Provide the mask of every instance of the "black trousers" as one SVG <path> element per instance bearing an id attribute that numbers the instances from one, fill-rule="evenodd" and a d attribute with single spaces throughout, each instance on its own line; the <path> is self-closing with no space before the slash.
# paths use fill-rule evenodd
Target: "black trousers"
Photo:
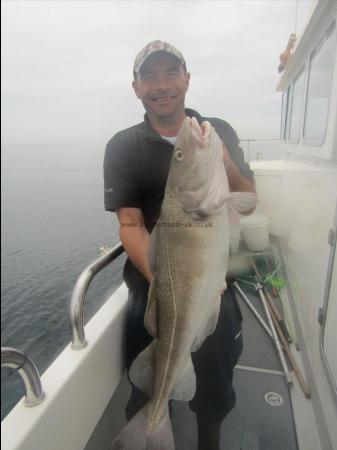
<path id="1" fill-rule="evenodd" d="M 235 394 L 232 383 L 234 367 L 238 360 L 242 350 L 242 343 L 241 326 L 242 318 L 239 306 L 229 283 L 228 289 L 222 297 L 218 323 L 214 333 L 208 337 L 198 351 L 192 353 L 192 359 L 196 374 L 197 387 L 195 396 L 189 403 L 190 407 L 199 417 L 211 422 L 221 422 L 235 404 Z M 147 332 L 144 326 L 144 316 L 146 307 L 148 288 L 129 291 L 129 301 L 127 323 L 127 337 L 126 354 L 127 368 L 129 369 L 136 356 L 151 343 L 152 338 Z M 139 410 L 143 407 L 148 400 L 147 396 L 132 385 L 132 393 L 126 409 L 126 413 L 128 421 Z"/>

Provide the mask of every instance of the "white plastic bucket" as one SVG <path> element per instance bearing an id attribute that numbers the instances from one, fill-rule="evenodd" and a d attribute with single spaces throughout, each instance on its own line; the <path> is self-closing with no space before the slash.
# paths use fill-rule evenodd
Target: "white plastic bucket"
<path id="1" fill-rule="evenodd" d="M 242 232 L 245 242 L 247 246 L 250 251 L 259 251 L 264 249 L 269 246 L 269 241 L 268 226 L 267 228 L 269 222 L 267 217 L 261 214 L 256 213 L 240 219 L 240 224 L 242 228 Z"/>

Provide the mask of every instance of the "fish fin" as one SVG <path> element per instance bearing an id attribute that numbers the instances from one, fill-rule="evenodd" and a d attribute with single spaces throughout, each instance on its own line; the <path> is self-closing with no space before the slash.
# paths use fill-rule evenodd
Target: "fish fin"
<path id="1" fill-rule="evenodd" d="M 229 190 L 227 177 L 222 173 L 226 171 L 223 166 L 220 170 L 218 170 L 212 180 L 211 184 L 207 193 L 201 202 L 196 209 L 196 212 L 204 216 L 221 213 L 225 209 L 226 202 L 229 196 Z"/>
<path id="2" fill-rule="evenodd" d="M 150 238 L 148 247 L 148 251 L 147 253 L 149 270 L 153 273 L 155 272 L 156 266 L 156 262 L 157 242 L 158 239 L 157 234 L 158 234 L 156 224 L 150 235 Z"/>
<path id="3" fill-rule="evenodd" d="M 144 325 L 148 332 L 152 337 L 156 337 L 158 333 L 157 326 L 157 306 L 156 283 L 154 277 L 150 285 L 146 310 L 144 318 Z"/>
<path id="4" fill-rule="evenodd" d="M 153 370 L 154 372 L 154 342 L 153 342 L 140 353 L 132 364 L 129 372 L 129 376 L 132 383 L 144 393 L 151 397 L 153 391 L 154 377 Z"/>
<path id="5" fill-rule="evenodd" d="M 181 400 L 186 401 L 190 400 L 194 397 L 196 389 L 196 377 L 194 367 L 190 356 L 184 371 L 178 381 L 175 387 L 170 395 L 170 399 Z"/>
<path id="6" fill-rule="evenodd" d="M 220 308 L 221 297 L 219 291 L 219 301 L 217 302 L 213 312 L 206 323 L 204 327 L 201 331 L 196 337 L 194 342 L 192 346 L 192 352 L 197 351 L 201 346 L 204 342 L 206 338 L 214 332 L 218 322 L 218 320 Z"/>
<path id="7" fill-rule="evenodd" d="M 175 448 L 174 437 L 171 422 L 169 416 L 168 406 L 162 419 L 156 427 L 151 431 L 148 430 L 148 405 L 145 405 L 131 420 L 113 442 L 109 448 L 111 450 L 174 450 Z"/>
<path id="8" fill-rule="evenodd" d="M 228 203 L 229 207 L 238 212 L 244 212 L 252 209 L 256 207 L 258 198 L 256 193 L 248 192 L 233 192 L 229 194 L 229 198 Z"/>

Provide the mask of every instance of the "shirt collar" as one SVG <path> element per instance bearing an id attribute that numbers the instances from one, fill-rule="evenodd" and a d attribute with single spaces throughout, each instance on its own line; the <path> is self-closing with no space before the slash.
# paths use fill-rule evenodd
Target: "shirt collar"
<path id="1" fill-rule="evenodd" d="M 169 141 L 167 141 L 161 137 L 157 131 L 152 127 L 148 118 L 148 114 L 146 112 L 144 115 L 144 121 L 142 124 L 142 130 L 145 134 L 147 139 L 151 141 L 157 141 L 166 143 Z M 191 117 L 195 117 L 197 120 L 199 124 L 201 124 L 203 120 L 202 116 L 199 113 L 192 109 L 186 107 L 185 112 L 186 116 Z"/>

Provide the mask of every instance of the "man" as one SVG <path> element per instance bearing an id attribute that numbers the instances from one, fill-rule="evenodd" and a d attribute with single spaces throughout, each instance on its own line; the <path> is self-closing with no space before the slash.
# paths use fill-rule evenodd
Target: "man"
<path id="1" fill-rule="evenodd" d="M 194 117 L 201 123 L 206 119 L 193 110 L 185 109 L 185 96 L 189 86 L 190 76 L 186 69 L 186 64 L 181 52 L 166 42 L 153 41 L 138 53 L 134 65 L 134 79 L 132 84 L 136 95 L 141 101 L 146 111 L 144 122 L 116 134 L 107 144 L 104 163 L 105 195 L 105 209 L 117 212 L 120 225 L 120 238 L 128 255 L 124 271 L 124 279 L 129 289 L 129 308 L 127 326 L 127 365 L 128 369 L 136 357 L 152 340 L 143 323 L 149 285 L 153 276 L 148 268 L 147 253 L 150 234 L 159 216 L 171 157 L 176 137 L 186 115 Z M 229 286 L 222 299 L 218 325 L 215 331 L 192 356 L 197 378 L 197 392 L 189 406 L 197 414 L 199 450 L 219 450 L 220 428 L 222 420 L 235 405 L 235 395 L 232 385 L 233 369 L 242 351 L 240 310 Z M 231 191 L 254 192 L 253 173 L 244 161 L 242 150 L 235 132 L 226 122 L 216 118 L 208 118 L 224 143 L 224 161 Z M 146 396 L 133 386 L 131 398 L 126 409 L 128 421 L 147 402 Z"/>

